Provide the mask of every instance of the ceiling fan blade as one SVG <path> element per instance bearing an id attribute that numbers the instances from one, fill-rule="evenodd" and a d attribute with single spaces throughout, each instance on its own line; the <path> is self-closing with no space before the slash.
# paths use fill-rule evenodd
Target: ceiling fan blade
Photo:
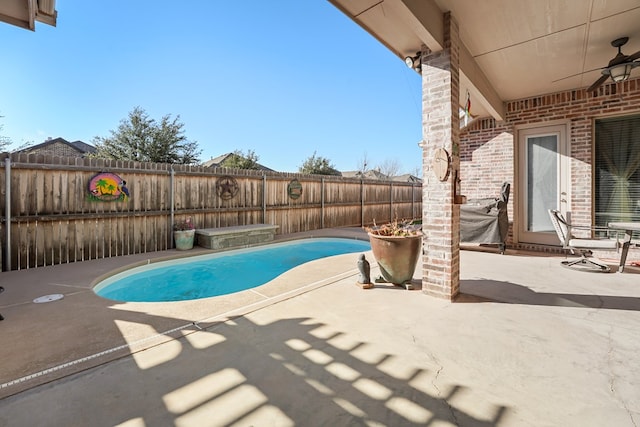
<path id="1" fill-rule="evenodd" d="M 554 83 L 563 80 L 573 77 L 579 76 L 590 72 L 604 69 L 601 67 L 597 68 L 588 70 L 575 74 L 563 77 L 552 81 L 552 83 Z"/>
<path id="2" fill-rule="evenodd" d="M 607 68 L 612 67 L 619 64 L 626 62 L 628 57 L 626 55 L 622 54 L 619 53 L 619 54 L 614 57 L 614 58 L 610 60 L 607 67 L 604 68 Z"/>
<path id="3" fill-rule="evenodd" d="M 590 86 L 587 90 L 587 92 L 591 92 L 594 91 L 600 87 L 609 77 L 609 75 L 603 75 Z"/>
<path id="4" fill-rule="evenodd" d="M 639 51 L 635 53 L 631 55 L 629 55 L 626 59 L 628 62 L 633 61 L 639 58 L 640 58 L 640 51 Z"/>

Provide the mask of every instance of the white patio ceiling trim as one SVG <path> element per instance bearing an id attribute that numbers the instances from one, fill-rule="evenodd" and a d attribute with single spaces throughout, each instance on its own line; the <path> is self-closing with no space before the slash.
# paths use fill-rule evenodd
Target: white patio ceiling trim
<path id="1" fill-rule="evenodd" d="M 57 13 L 55 9 L 55 0 L 0 0 L 0 21 L 23 28 L 35 31 L 35 21 L 42 22 L 56 27 Z"/>

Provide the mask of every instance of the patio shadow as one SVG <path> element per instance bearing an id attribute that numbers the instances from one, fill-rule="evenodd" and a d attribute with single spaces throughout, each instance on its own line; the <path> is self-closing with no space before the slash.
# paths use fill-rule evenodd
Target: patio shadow
<path id="1" fill-rule="evenodd" d="M 461 280 L 461 295 L 456 299 L 455 303 L 470 303 L 493 302 L 512 304 L 539 305 L 565 307 L 577 307 L 635 311 L 640 311 L 640 298 L 636 297 L 605 295 L 537 292 L 525 286 L 509 282 L 489 280 Z"/>
<path id="2" fill-rule="evenodd" d="M 376 352 L 370 344 L 310 318 L 291 318 L 260 325 L 246 317 L 237 317 L 226 322 L 183 331 L 184 336 L 177 340 L 6 399 L 0 421 L 10 418 L 15 425 L 36 425 L 43 415 L 61 425 L 92 425 L 96 419 L 103 425 L 234 425 L 385 425 L 403 426 L 440 424 L 486 427 L 501 425 L 508 413 L 508 407 L 495 404 L 489 405 L 485 413 L 490 419 L 480 418 L 466 397 L 474 391 L 461 384 L 448 384 L 444 378 L 437 380 L 441 366 L 408 366 L 394 355 Z M 87 402 L 101 402 L 97 405 L 87 406 Z M 61 399 L 67 404 L 58 405 Z"/>

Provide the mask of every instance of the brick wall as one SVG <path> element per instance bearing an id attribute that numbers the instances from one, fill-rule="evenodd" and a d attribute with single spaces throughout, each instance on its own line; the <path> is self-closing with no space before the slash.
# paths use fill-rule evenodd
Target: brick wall
<path id="1" fill-rule="evenodd" d="M 579 224 L 592 224 L 592 143 L 594 119 L 609 116 L 619 116 L 640 112 L 640 78 L 620 83 L 604 84 L 595 94 L 587 93 L 585 89 L 572 90 L 528 98 L 510 101 L 505 104 L 506 115 L 504 123 L 490 119 L 478 120 L 460 133 L 460 160 L 462 193 L 469 198 L 477 198 L 498 195 L 502 182 L 507 181 L 512 182 L 511 195 L 516 192 L 514 170 L 515 127 L 521 125 L 539 124 L 543 126 L 547 122 L 562 120 L 569 121 L 570 125 L 571 185 L 571 196 L 570 207 L 573 221 Z M 509 214 L 510 222 L 514 219 L 513 202 L 515 197 L 510 197 Z"/>

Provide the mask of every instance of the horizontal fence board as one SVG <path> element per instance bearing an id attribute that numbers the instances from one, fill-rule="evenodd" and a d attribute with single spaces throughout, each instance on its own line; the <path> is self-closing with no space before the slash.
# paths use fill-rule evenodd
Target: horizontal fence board
<path id="1" fill-rule="evenodd" d="M 3 255 L 10 249 L 10 262 L 3 257 L 3 270 L 23 269 L 118 256 L 166 250 L 174 247 L 171 214 L 176 222 L 190 217 L 196 228 L 213 228 L 262 223 L 278 225 L 278 235 L 326 228 L 370 225 L 374 220 L 380 224 L 396 218 L 420 218 L 422 189 L 419 184 L 300 174 L 121 161 L 0 153 L 0 166 L 6 170 L 6 158 L 10 159 L 10 200 L 3 198 L 0 202 L 3 220 L 0 228 Z M 90 197 L 88 184 L 95 175 L 104 172 L 115 173 L 125 182 L 130 196 L 124 200 L 103 202 Z M 236 196 L 226 199 L 220 197 L 221 185 L 225 180 L 232 184 Z M 302 189 L 297 198 L 290 197 L 289 188 L 294 179 Z M 0 173 L 0 187 L 6 188 L 6 173 Z M 11 223 L 6 223 L 7 207 L 11 207 Z M 7 242 L 7 225 L 11 236 Z"/>

